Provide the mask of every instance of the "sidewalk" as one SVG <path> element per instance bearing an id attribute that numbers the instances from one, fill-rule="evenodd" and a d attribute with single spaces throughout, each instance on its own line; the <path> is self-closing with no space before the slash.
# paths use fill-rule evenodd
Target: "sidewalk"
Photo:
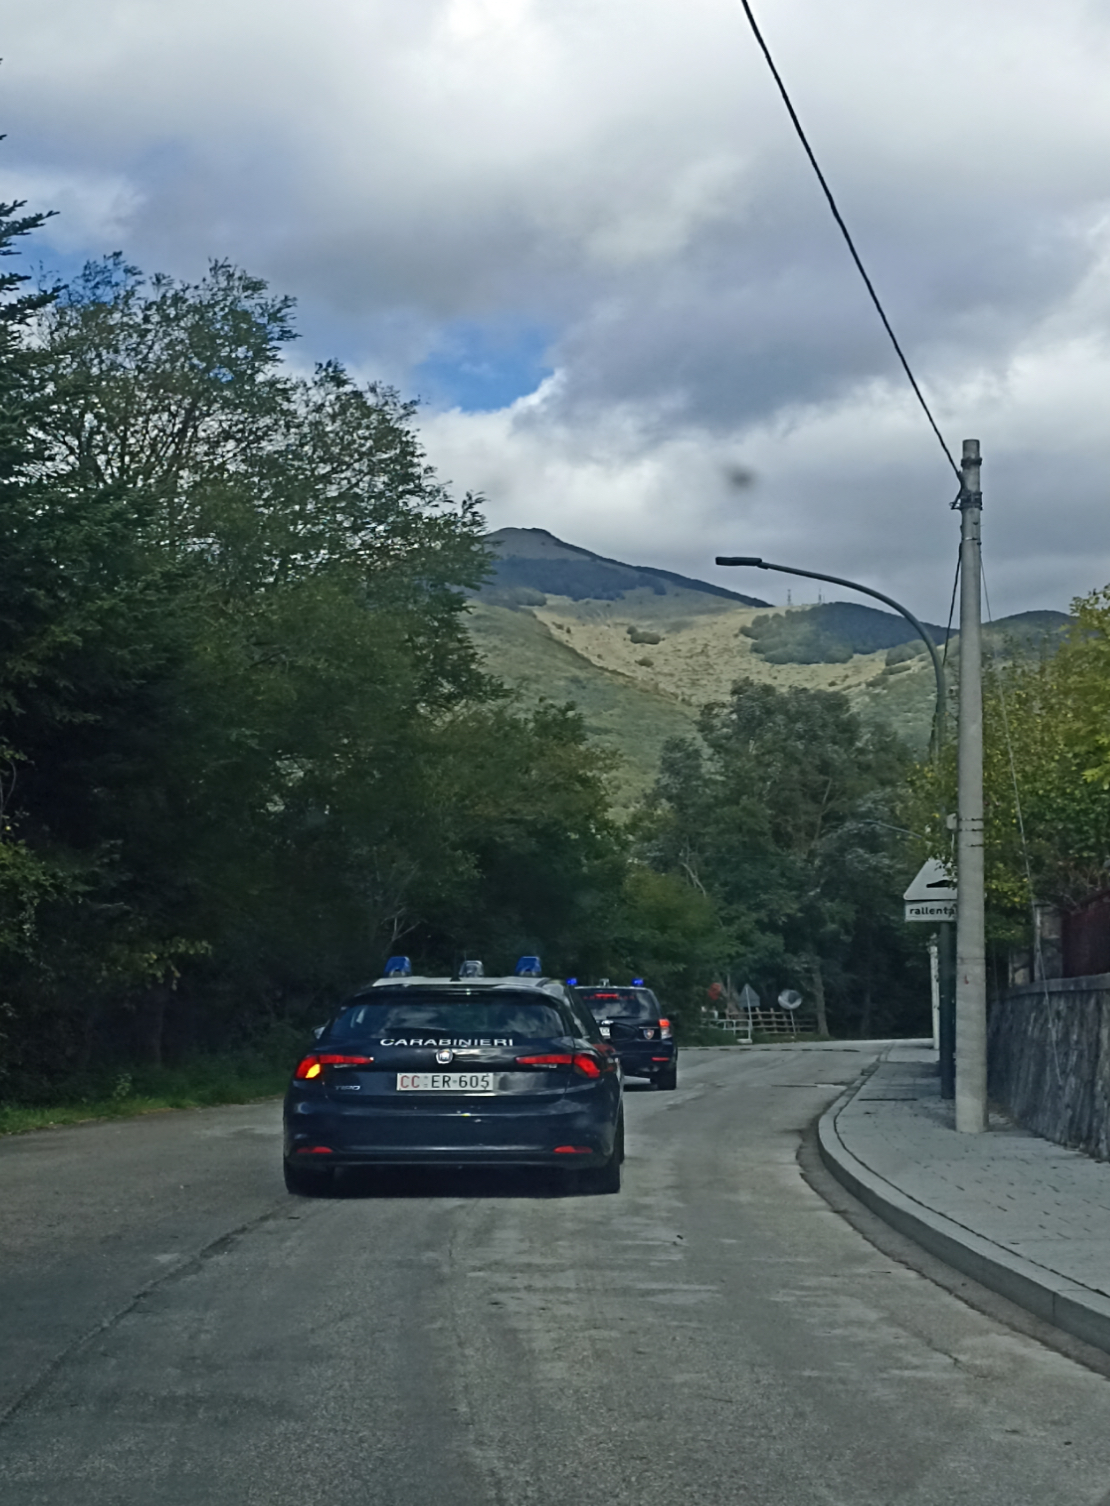
<path id="1" fill-rule="evenodd" d="M 945 1262 L 1085 1342 L 1110 1352 L 1110 1166 L 1032 1135 L 993 1113 L 988 1135 L 956 1135 L 953 1103 L 940 1100 L 934 1053 L 928 1046 L 908 1044 L 888 1050 L 875 1069 L 825 1113 L 817 1126 L 821 1157 L 833 1175 L 871 1210 Z"/>

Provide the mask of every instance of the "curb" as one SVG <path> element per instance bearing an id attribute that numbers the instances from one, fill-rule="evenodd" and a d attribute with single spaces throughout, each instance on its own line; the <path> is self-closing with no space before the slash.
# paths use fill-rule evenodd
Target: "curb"
<path id="1" fill-rule="evenodd" d="M 898 1231 L 947 1264 L 1052 1325 L 1091 1346 L 1110 1353 L 1110 1298 L 1016 1255 L 920 1203 L 871 1170 L 849 1150 L 840 1136 L 837 1120 L 871 1074 L 869 1070 L 819 1118 L 817 1126 L 818 1149 L 822 1161 L 831 1174 L 868 1209 Z"/>

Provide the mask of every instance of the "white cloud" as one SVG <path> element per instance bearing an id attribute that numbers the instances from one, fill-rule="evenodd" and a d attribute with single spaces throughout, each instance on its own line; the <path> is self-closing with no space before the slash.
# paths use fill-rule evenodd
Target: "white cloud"
<path id="1" fill-rule="evenodd" d="M 536 399 L 498 413 L 428 415 L 429 450 L 458 484 L 487 490 L 492 522 L 535 522 L 608 553 L 698 570 L 724 545 L 819 558 L 911 597 L 933 615 L 946 608 L 954 535 L 943 463 L 909 397 L 734 0 L 288 0 L 39 0 L 7 17 L 4 71 L 7 191 L 65 211 L 48 232 L 60 252 L 122 250 L 139 263 L 194 275 L 209 255 L 229 255 L 301 297 L 307 335 L 301 358 L 338 351 L 360 370 L 411 385 L 415 367 L 465 322 L 548 329 L 557 376 Z M 872 272 L 952 441 L 977 433 L 986 452 L 986 536 L 997 606 L 1056 604 L 1110 574 L 1106 495 L 1110 442 L 1102 393 L 1108 390 L 1110 5 L 1100 0 L 925 0 L 912 7 L 876 0 L 761 0 L 759 17 Z M 720 479 L 737 458 L 759 471 L 758 486 L 737 494 Z"/>
<path id="2" fill-rule="evenodd" d="M 49 227 L 50 242 L 62 253 L 86 251 L 90 246 L 117 246 L 127 231 L 141 205 L 141 194 L 124 175 L 100 175 L 89 173 L 73 173 L 47 168 L 39 170 L 6 172 L 3 176 L 3 191 L 6 199 L 26 201 L 30 212 L 47 205 L 59 216 Z"/>

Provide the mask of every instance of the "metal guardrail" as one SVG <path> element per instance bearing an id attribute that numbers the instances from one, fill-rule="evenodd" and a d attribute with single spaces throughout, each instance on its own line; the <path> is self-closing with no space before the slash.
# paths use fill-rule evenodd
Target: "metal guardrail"
<path id="1" fill-rule="evenodd" d="M 808 1014 L 772 1006 L 741 1010 L 736 1015 L 706 1014 L 705 1023 L 713 1028 L 743 1036 L 750 1042 L 754 1032 L 767 1035 L 795 1038 L 800 1034 L 807 1034 L 816 1032 L 816 1019 Z"/>

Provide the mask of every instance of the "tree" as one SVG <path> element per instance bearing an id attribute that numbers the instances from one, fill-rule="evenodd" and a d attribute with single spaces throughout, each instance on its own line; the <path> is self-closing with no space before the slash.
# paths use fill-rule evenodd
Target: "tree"
<path id="1" fill-rule="evenodd" d="M 1014 945 L 1028 936 L 1033 901 L 1072 907 L 1106 886 L 1110 852 L 1110 605 L 1110 587 L 1073 602 L 1075 623 L 1054 653 L 1010 644 L 986 662 L 984 680 L 984 771 L 986 875 L 989 937 L 1000 946 Z M 905 823 L 924 834 L 920 855 L 950 857 L 950 845 L 942 812 L 955 808 L 955 749 L 950 749 L 940 769 L 924 765 L 915 769 Z"/>
<path id="2" fill-rule="evenodd" d="M 19 473 L 7 497 L 0 628 L 0 713 L 20 771 L 10 813 L 28 856 L 69 881 L 44 888 L 36 914 L 47 930 L 8 975 L 24 1038 L 51 1059 L 77 1059 L 105 1019 L 131 1015 L 150 1055 L 159 1056 L 168 991 L 198 988 L 217 1009 L 239 990 L 239 1010 L 263 1007 L 259 1000 L 327 988 L 375 952 L 414 854 L 434 869 L 419 819 L 424 762 L 441 718 L 496 696 L 465 631 L 466 588 L 479 584 L 488 565 L 475 499 L 454 503 L 422 457 L 411 407 L 385 387 L 358 388 L 335 364 L 296 380 L 280 364 L 291 331 L 291 304 L 222 262 L 196 285 L 142 277 L 117 257 L 92 267 L 54 303 L 38 302 L 35 340 L 20 347 L 33 370 Z M 357 911 L 343 948 L 330 944 Z"/>
<path id="3" fill-rule="evenodd" d="M 783 984 L 802 985 L 813 1000 L 821 1035 L 827 1034 L 829 1014 L 841 1024 L 872 1025 L 882 996 L 889 1022 L 915 1007 L 912 957 L 901 929 L 898 900 L 908 862 L 891 819 L 908 760 L 892 734 L 865 730 L 842 695 L 739 681 L 727 704 L 706 707 L 699 725 L 704 748 L 692 743 L 670 744 L 642 822 L 642 840 L 650 861 L 713 899 L 730 938 L 734 965 L 775 994 Z"/>

